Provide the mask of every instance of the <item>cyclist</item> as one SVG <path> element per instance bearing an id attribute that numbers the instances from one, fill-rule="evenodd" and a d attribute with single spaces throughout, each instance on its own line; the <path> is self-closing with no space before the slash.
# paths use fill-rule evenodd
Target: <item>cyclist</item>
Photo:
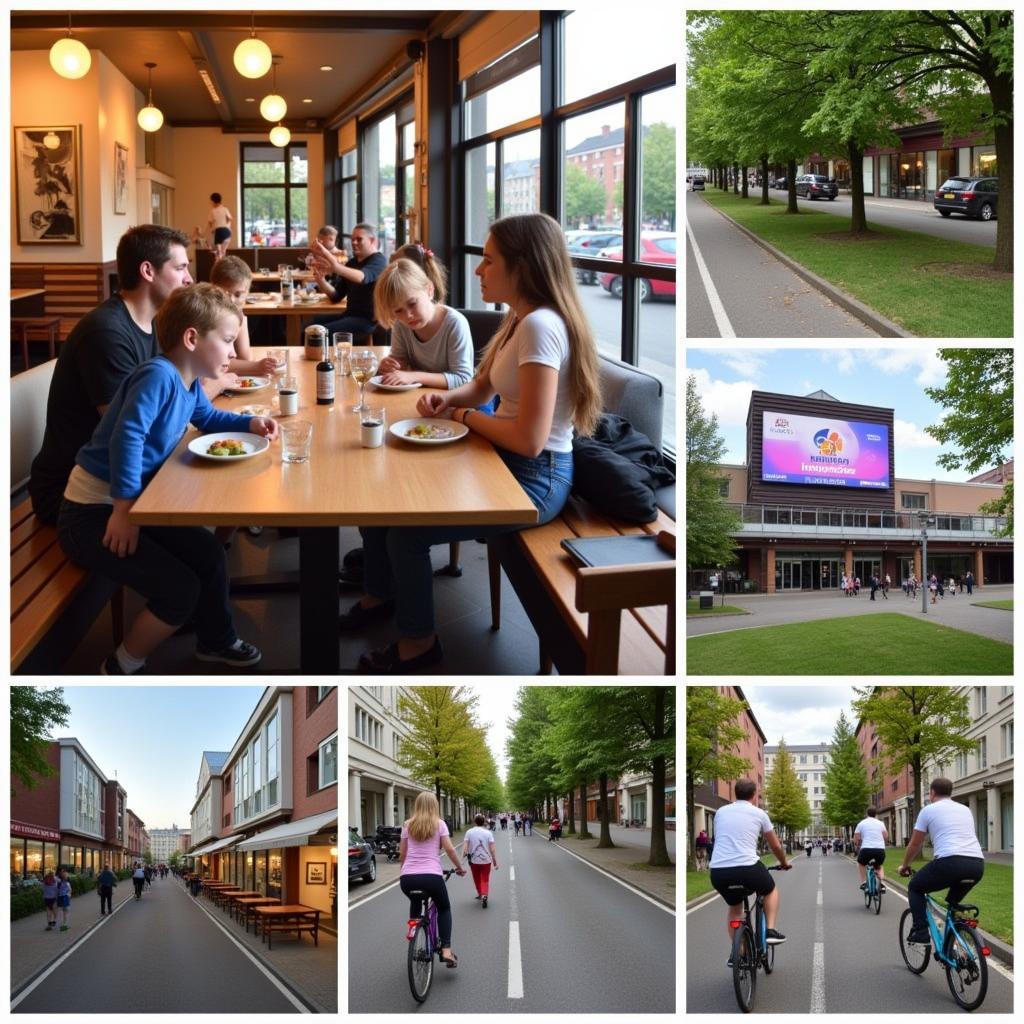
<path id="1" fill-rule="evenodd" d="M 926 893 L 949 887 L 946 899 L 948 903 L 960 903 L 973 886 L 982 878 L 984 871 L 984 858 L 975 830 L 973 816 L 968 807 L 951 799 L 953 781 L 939 776 L 932 780 L 929 793 L 931 802 L 922 808 L 916 822 L 899 870 L 901 876 L 911 875 L 911 865 L 923 846 L 926 836 L 930 835 L 933 848 L 933 859 L 913 875 L 909 885 L 909 901 L 914 927 L 907 939 L 913 943 L 928 943 L 930 939 L 926 916 Z"/>
<path id="2" fill-rule="evenodd" d="M 456 872 L 460 877 L 466 873 L 457 852 L 451 841 L 448 827 L 441 817 L 438 801 L 432 792 L 420 792 L 415 801 L 413 815 L 402 826 L 399 856 L 401 867 L 400 888 L 410 899 L 410 917 L 417 918 L 422 914 L 422 897 L 409 894 L 415 890 L 427 893 L 436 906 L 438 914 L 438 929 L 441 946 L 441 959 L 448 968 L 457 968 L 458 959 L 451 949 L 452 918 L 451 907 L 440 861 L 440 849 L 443 848 L 449 859 L 456 867 Z"/>
<path id="3" fill-rule="evenodd" d="M 804 846 L 806 853 L 807 857 L 811 857 L 812 854 L 813 844 L 809 836 L 805 841 Z"/>
<path id="4" fill-rule="evenodd" d="M 743 910 L 743 890 L 729 887 L 739 885 L 764 897 L 767 944 L 779 944 L 787 940 L 775 927 L 780 901 L 774 880 L 758 856 L 757 845 L 762 835 L 784 871 L 791 868 L 767 814 L 752 802 L 756 793 L 756 785 L 751 779 L 738 779 L 734 785 L 735 801 L 718 810 L 715 816 L 715 842 L 710 864 L 710 881 L 729 906 L 728 922 L 741 919 Z M 727 925 L 731 941 L 732 927 Z"/>
<path id="5" fill-rule="evenodd" d="M 870 860 L 875 860 L 877 873 L 881 892 L 885 892 L 883 863 L 886 855 L 885 846 L 888 839 L 888 833 L 883 824 L 877 820 L 877 807 L 871 806 L 867 808 L 867 816 L 858 823 L 855 829 L 853 843 L 858 854 L 857 861 L 861 880 L 860 889 L 867 890 L 866 866 Z"/>
<path id="6" fill-rule="evenodd" d="M 133 873 L 133 881 L 136 899 L 140 899 L 145 881 L 145 872 L 141 863 L 137 861 Z"/>

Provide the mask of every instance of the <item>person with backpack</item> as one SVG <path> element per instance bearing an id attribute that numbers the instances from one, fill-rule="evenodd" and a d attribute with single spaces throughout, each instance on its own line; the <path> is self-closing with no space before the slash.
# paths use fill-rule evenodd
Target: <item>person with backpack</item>
<path id="1" fill-rule="evenodd" d="M 485 909 L 488 904 L 490 870 L 498 870 L 498 865 L 493 834 L 486 828 L 484 815 L 479 813 L 474 817 L 475 826 L 466 832 L 461 853 L 463 858 L 468 858 L 473 879 L 477 892 L 475 899 L 480 900 Z"/>
<path id="2" fill-rule="evenodd" d="M 561 833 L 561 822 L 556 814 L 549 824 L 549 841 L 560 839 Z"/>

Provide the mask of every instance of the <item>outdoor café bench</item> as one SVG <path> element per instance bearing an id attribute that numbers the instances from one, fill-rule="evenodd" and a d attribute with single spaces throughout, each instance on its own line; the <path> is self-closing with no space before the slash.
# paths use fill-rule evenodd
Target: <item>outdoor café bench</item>
<path id="1" fill-rule="evenodd" d="M 295 932 L 300 942 L 302 931 L 308 931 L 312 934 L 314 945 L 318 946 L 319 910 L 298 904 L 255 907 L 254 912 L 260 927 L 261 941 L 266 940 L 268 948 L 272 948 L 272 933 L 276 931 Z"/>

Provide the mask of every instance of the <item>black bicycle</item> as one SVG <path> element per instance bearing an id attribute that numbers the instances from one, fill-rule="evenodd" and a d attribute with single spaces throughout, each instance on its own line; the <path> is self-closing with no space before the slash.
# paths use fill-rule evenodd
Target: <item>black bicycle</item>
<path id="1" fill-rule="evenodd" d="M 775 946 L 767 943 L 766 935 L 767 929 L 763 896 L 757 895 L 753 908 L 754 920 L 752 925 L 749 900 L 752 891 L 738 885 L 729 888 L 743 889 L 743 919 L 729 922 L 733 929 L 732 958 L 733 983 L 737 1001 L 743 1013 L 752 1011 L 756 989 L 758 969 L 763 969 L 766 975 L 771 974 L 774 969 Z M 770 871 L 784 870 L 780 864 L 766 868 Z"/>

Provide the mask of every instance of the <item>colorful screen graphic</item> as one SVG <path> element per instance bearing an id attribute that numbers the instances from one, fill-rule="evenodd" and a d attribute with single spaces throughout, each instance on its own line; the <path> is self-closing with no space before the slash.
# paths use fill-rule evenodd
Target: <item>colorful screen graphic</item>
<path id="1" fill-rule="evenodd" d="M 760 478 L 766 482 L 885 489 L 890 487 L 889 462 L 889 433 L 886 425 L 764 411 L 763 416 L 762 469 Z"/>

